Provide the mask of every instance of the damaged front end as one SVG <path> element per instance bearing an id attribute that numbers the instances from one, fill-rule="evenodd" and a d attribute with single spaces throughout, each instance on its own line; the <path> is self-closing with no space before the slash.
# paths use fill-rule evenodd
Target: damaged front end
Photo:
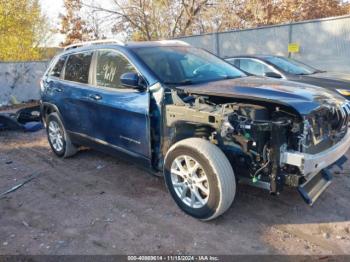
<path id="1" fill-rule="evenodd" d="M 228 158 L 240 182 L 267 189 L 273 194 L 277 194 L 282 191 L 284 186 L 297 188 L 307 203 L 312 205 L 318 197 L 330 184 L 331 175 L 324 169 L 333 163 L 346 153 L 350 142 L 350 135 L 347 131 L 350 118 L 350 105 L 346 104 L 341 107 L 335 107 L 324 106 L 304 117 L 292 108 L 276 104 L 249 100 L 191 94 L 171 90 L 171 102 L 165 106 L 165 118 L 166 124 L 173 141 L 182 137 L 179 133 L 183 133 L 184 126 L 191 126 L 195 136 L 205 137 L 222 149 Z"/>
<path id="2" fill-rule="evenodd" d="M 335 162 L 344 155 L 345 155 L 350 145 L 350 133 L 348 129 L 350 121 L 350 103 L 345 103 L 339 106 L 326 104 L 313 112 L 304 118 L 303 132 L 300 136 L 298 151 L 283 149 L 281 155 L 281 164 L 285 166 L 290 166 L 297 167 L 302 178 L 298 190 L 305 201 L 311 205 L 315 202 L 320 195 L 331 183 L 332 175 L 326 168 Z"/>

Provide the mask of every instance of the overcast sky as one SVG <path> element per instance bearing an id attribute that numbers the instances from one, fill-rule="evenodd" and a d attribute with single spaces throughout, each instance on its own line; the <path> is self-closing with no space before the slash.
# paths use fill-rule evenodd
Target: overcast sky
<path id="1" fill-rule="evenodd" d="M 63 5 L 63 0 L 40 0 L 40 1 L 42 8 L 43 13 L 45 13 L 48 17 L 53 18 L 57 18 L 60 12 L 62 12 L 64 8 Z"/>
<path id="2" fill-rule="evenodd" d="M 49 19 L 51 26 L 56 27 L 59 25 L 59 17 L 58 19 L 59 14 L 63 12 L 64 10 L 63 4 L 63 0 L 40 0 L 41 5 L 43 14 L 45 14 Z M 59 34 L 55 34 L 50 40 L 47 44 L 49 46 L 58 46 L 61 41 L 63 40 L 63 36 Z"/>

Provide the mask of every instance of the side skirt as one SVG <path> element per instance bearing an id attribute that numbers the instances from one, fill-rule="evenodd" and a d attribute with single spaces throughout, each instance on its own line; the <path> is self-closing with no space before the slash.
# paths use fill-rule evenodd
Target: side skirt
<path id="1" fill-rule="evenodd" d="M 93 138 L 84 134 L 77 133 L 75 132 L 67 131 L 70 137 L 74 144 L 85 146 L 89 147 L 110 155 L 120 158 L 129 163 L 137 166 L 147 172 L 157 176 L 157 172 L 153 169 L 151 164 L 151 160 L 143 156 L 125 149 L 111 144 L 102 140 Z"/>

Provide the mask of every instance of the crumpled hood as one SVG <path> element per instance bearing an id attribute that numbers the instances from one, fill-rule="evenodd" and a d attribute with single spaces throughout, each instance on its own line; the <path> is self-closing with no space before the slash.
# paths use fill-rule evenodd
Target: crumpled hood
<path id="1" fill-rule="evenodd" d="M 331 91 L 318 87 L 310 85 L 287 81 L 271 79 L 263 77 L 242 77 L 244 78 L 231 79 L 176 87 L 178 89 L 187 93 L 217 96 L 224 97 L 229 97 L 269 102 L 293 107 L 297 111 L 302 115 L 306 115 L 323 105 L 341 105 L 346 101 L 343 97 Z"/>

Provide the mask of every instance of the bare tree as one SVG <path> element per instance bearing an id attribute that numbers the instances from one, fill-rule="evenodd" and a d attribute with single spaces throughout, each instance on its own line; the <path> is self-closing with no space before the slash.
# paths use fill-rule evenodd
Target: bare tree
<path id="1" fill-rule="evenodd" d="M 84 4 L 85 6 L 100 12 L 112 14 L 115 16 L 115 23 L 113 27 L 113 32 L 126 32 L 130 38 L 137 40 L 149 40 L 171 38 L 191 33 L 192 27 L 197 18 L 202 11 L 207 9 L 210 5 L 209 0 L 139 0 L 113 0 L 114 8 L 107 9 L 89 4 Z"/>
<path id="2" fill-rule="evenodd" d="M 66 13 L 60 15 L 61 19 L 61 26 L 60 33 L 65 34 L 65 41 L 61 43 L 61 46 L 65 46 L 73 43 L 78 42 L 89 40 L 92 38 L 91 35 L 92 30 L 86 22 L 82 17 L 80 12 L 82 7 L 82 3 L 81 0 L 64 0 L 64 5 Z"/>
<path id="3" fill-rule="evenodd" d="M 110 26 L 114 33 L 124 33 L 128 39 L 139 40 L 150 40 L 175 38 L 180 36 L 212 32 L 218 32 L 233 29 L 249 28 L 258 26 L 289 22 L 340 15 L 350 13 L 349 3 L 344 0 L 112 0 L 112 6 L 107 8 L 87 3 L 88 0 L 84 0 L 83 6 L 97 13 L 109 16 L 113 22 Z"/>

